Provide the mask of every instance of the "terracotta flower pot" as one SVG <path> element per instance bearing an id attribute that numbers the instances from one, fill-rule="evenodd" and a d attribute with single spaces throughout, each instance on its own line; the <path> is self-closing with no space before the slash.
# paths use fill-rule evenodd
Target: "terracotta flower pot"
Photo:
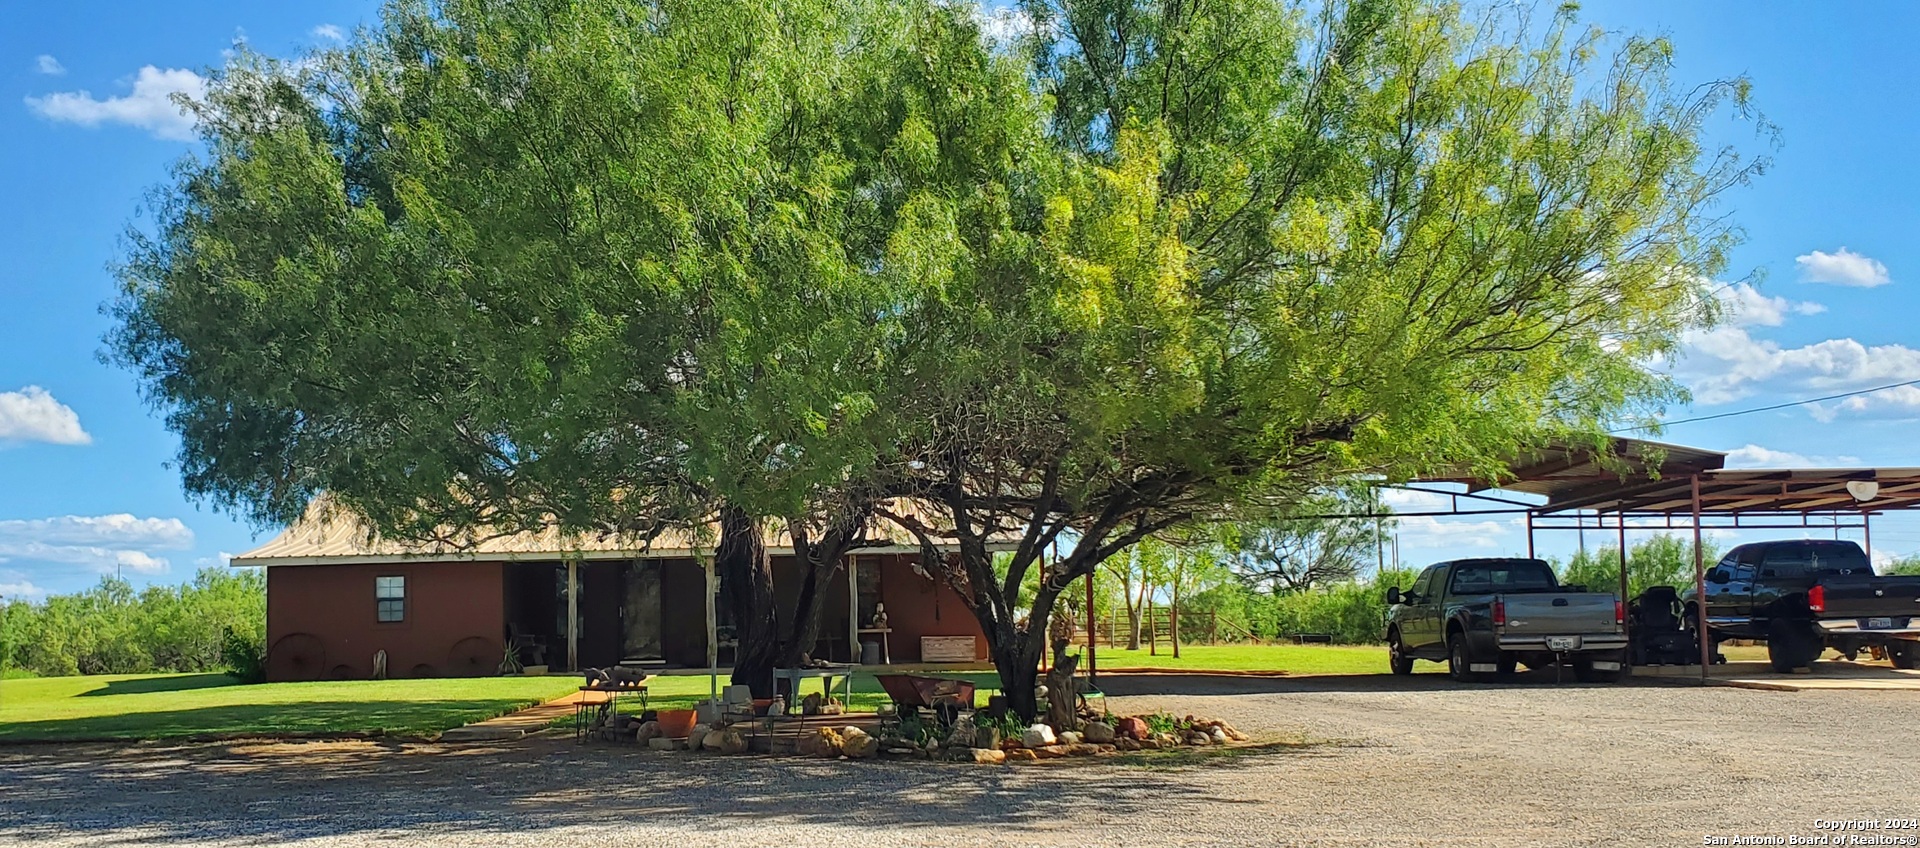
<path id="1" fill-rule="evenodd" d="M 688 709 L 667 709 L 658 711 L 657 718 L 662 737 L 680 739 L 688 737 L 695 722 L 696 710 Z"/>

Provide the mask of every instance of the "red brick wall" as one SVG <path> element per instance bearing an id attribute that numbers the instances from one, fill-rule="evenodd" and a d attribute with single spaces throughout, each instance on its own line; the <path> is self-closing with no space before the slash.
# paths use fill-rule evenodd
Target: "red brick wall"
<path id="1" fill-rule="evenodd" d="M 491 652 L 495 664 L 503 654 L 504 622 L 503 568 L 499 563 L 460 563 L 279 566 L 267 568 L 268 679 L 274 681 L 325 678 L 365 679 L 372 676 L 375 651 L 386 650 L 388 677 L 449 676 L 463 672 L 449 657 L 457 644 L 474 636 L 486 642 L 484 649 L 474 642 L 460 652 L 464 656 Z M 376 620 L 375 577 L 396 575 L 406 576 L 407 606 L 405 621 L 384 624 Z M 309 650 L 317 639 L 319 651 Z"/>

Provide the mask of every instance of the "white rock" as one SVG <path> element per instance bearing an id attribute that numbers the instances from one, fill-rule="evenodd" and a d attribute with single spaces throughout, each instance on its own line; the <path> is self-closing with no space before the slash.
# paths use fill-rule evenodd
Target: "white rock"
<path id="1" fill-rule="evenodd" d="M 1022 735 L 1022 742 L 1025 747 L 1036 748 L 1056 744 L 1057 740 L 1052 728 L 1044 724 L 1036 723 L 1028 728 Z"/>

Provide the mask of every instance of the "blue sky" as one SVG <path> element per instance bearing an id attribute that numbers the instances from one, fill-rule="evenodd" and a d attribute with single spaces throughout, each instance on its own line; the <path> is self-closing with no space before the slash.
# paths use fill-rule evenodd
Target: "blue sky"
<path id="1" fill-rule="evenodd" d="M 176 442 L 141 400 L 131 377 L 97 359 L 107 322 L 98 308 L 114 294 L 110 266 L 147 190 L 193 149 L 187 125 L 165 98 L 170 91 L 191 90 L 237 38 L 269 54 L 297 52 L 374 18 L 370 2 L 246 3 L 209 1 L 148 4 L 81 2 L 24 5 L 0 32 L 0 252 L 8 259 L 0 269 L 0 597 L 71 591 L 115 570 L 138 583 L 187 580 L 195 570 L 263 541 L 273 528 L 256 529 L 186 499 L 170 466 Z M 1920 20 L 1920 5 L 1904 3 L 1770 4 L 1695 2 L 1593 2 L 1582 14 L 1610 30 L 1669 33 L 1678 46 L 1677 79 L 1699 80 L 1747 74 L 1758 106 L 1781 131 L 1772 171 L 1723 205 L 1749 233 L 1726 276 L 1733 322 L 1692 338 L 1676 372 L 1697 395 L 1674 419 L 1795 400 L 1920 378 L 1920 343 L 1911 327 L 1920 299 L 1920 174 L 1911 151 L 1920 147 L 1920 56 L 1908 43 Z M 1920 416 L 1920 387 L 1837 403 L 1672 427 L 1664 440 L 1734 452 L 1738 465 L 1920 465 L 1920 449 L 1909 435 Z M 1401 557 L 1415 563 L 1451 554 L 1525 551 L 1525 535 L 1508 520 L 1409 520 L 1401 523 Z M 1891 516 L 1874 526 L 1877 555 L 1920 553 L 1920 521 Z M 1564 552 L 1576 543 L 1569 533 L 1542 536 L 1542 552 Z M 1715 141 L 1766 149 L 1749 131 L 1730 131 Z"/>

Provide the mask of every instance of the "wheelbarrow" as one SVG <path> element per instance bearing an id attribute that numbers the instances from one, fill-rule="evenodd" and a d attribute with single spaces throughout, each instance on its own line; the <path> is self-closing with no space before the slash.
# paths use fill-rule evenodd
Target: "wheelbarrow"
<path id="1" fill-rule="evenodd" d="M 898 674 L 876 675 L 876 679 L 894 704 L 896 715 L 903 717 L 915 715 L 922 708 L 932 710 L 944 724 L 952 724 L 962 710 L 972 709 L 975 696 L 975 685 L 971 680 Z"/>

